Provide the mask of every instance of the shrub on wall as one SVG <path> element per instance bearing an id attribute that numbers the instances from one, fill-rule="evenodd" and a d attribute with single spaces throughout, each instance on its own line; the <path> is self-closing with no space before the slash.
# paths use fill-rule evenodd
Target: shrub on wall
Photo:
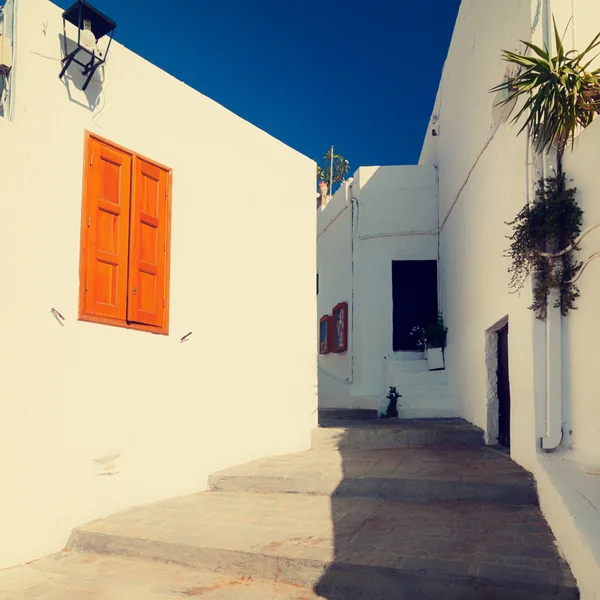
<path id="1" fill-rule="evenodd" d="M 510 224 L 513 228 L 513 234 L 508 238 L 512 241 L 506 255 L 512 260 L 510 287 L 515 291 L 520 291 L 529 275 L 533 275 L 533 302 L 529 308 L 535 311 L 538 318 L 545 320 L 547 312 L 548 297 L 551 289 L 557 289 L 560 293 L 556 303 L 564 316 L 569 310 L 575 308 L 574 303 L 580 292 L 572 280 L 582 264 L 573 258 L 573 251 L 578 250 L 576 242 L 581 230 L 583 212 L 576 202 L 576 188 L 567 188 L 565 175 L 560 173 L 552 177 L 538 180 L 535 202 L 524 207 Z"/>
<path id="2" fill-rule="evenodd" d="M 533 275 L 533 301 L 530 307 L 541 320 L 546 319 L 549 293 L 553 288 L 560 292 L 555 306 L 560 308 L 563 316 L 571 310 L 580 292 L 573 281 L 582 264 L 574 259 L 573 252 L 578 250 L 577 240 L 581 232 L 583 212 L 576 202 L 576 188 L 568 188 L 562 168 L 562 156 L 568 143 L 573 144 L 575 135 L 583 128 L 587 127 L 600 112 L 600 69 L 587 71 L 593 60 L 588 55 L 600 45 L 599 33 L 583 52 L 566 51 L 554 22 L 556 56 L 551 56 L 549 51 L 528 42 L 523 42 L 530 54 L 521 54 L 509 51 L 503 51 L 503 59 L 518 68 L 515 74 L 490 91 L 495 92 L 505 89 L 508 93 L 502 104 L 507 104 L 521 97 L 525 97 L 525 102 L 512 121 L 517 122 L 524 116 L 524 122 L 518 134 L 527 129 L 537 152 L 556 152 L 557 170 L 555 176 L 538 180 L 534 203 L 526 205 L 509 224 L 513 227 L 510 247 L 506 254 L 512 261 L 510 286 L 514 292 L 520 290 L 529 276 Z"/>

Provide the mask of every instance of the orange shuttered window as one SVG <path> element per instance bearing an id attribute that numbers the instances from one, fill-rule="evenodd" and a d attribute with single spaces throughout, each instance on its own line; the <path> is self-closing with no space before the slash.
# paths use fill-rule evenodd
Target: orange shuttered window
<path id="1" fill-rule="evenodd" d="M 131 209 L 128 317 L 130 321 L 152 325 L 161 326 L 164 321 L 166 302 L 167 238 L 169 173 L 142 159 L 134 158 L 134 182 Z"/>
<path id="2" fill-rule="evenodd" d="M 84 179 L 81 244 L 79 319 L 168 334 L 169 240 L 170 216 L 170 170 L 95 136 L 87 133 Z"/>

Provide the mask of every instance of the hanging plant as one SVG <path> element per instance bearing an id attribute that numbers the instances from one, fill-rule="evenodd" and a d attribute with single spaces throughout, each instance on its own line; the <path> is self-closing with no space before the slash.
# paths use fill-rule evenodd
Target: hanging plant
<path id="1" fill-rule="evenodd" d="M 549 290 L 557 289 L 560 293 L 555 306 L 560 307 L 562 316 L 566 316 L 568 311 L 575 308 L 574 303 L 579 294 L 578 288 L 572 281 L 581 266 L 573 257 L 573 251 L 578 250 L 577 239 L 581 232 L 583 212 L 576 202 L 576 188 L 567 188 L 565 175 L 561 172 L 553 177 L 538 180 L 535 202 L 527 205 L 521 210 L 513 221 L 507 224 L 513 227 L 513 233 L 509 237 L 511 244 L 505 255 L 512 260 L 510 287 L 514 293 L 522 289 L 528 276 L 533 275 L 533 302 L 529 308 L 535 311 L 538 318 L 542 320 L 546 319 Z M 569 252 L 561 252 L 570 247 Z"/>
<path id="2" fill-rule="evenodd" d="M 572 50 L 566 52 L 554 21 L 556 56 L 551 56 L 547 48 L 543 49 L 528 42 L 523 42 L 532 55 L 503 51 L 503 59 L 517 67 L 516 73 L 490 91 L 508 90 L 507 98 L 500 104 L 507 104 L 523 96 L 526 100 L 512 122 L 525 118 L 518 135 L 525 130 L 530 132 L 536 152 L 556 151 L 557 169 L 555 176 L 537 181 L 535 203 L 526 205 L 508 225 L 512 226 L 511 245 L 506 254 L 512 261 L 510 286 L 513 292 L 520 291 L 529 275 L 533 276 L 533 301 L 530 307 L 541 320 L 546 318 L 549 292 L 553 289 L 560 291 L 555 306 L 560 307 L 563 317 L 573 308 L 579 292 L 573 281 L 582 264 L 574 259 L 573 252 L 578 250 L 577 240 L 581 231 L 583 213 L 576 201 L 576 188 L 567 188 L 562 166 L 563 153 L 569 142 L 573 148 L 575 136 L 579 130 L 588 126 L 600 112 L 600 69 L 587 71 L 595 57 L 589 54 L 600 46 L 600 34 L 596 35 L 583 53 Z"/>

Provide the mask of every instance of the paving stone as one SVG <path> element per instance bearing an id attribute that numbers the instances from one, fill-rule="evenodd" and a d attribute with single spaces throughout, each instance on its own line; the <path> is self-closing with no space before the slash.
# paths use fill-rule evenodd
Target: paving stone
<path id="1" fill-rule="evenodd" d="M 359 450 L 405 447 L 482 445 L 484 444 L 483 431 L 461 419 L 412 419 L 408 420 L 388 419 L 323 419 L 312 433 L 312 447 L 324 449 L 339 448 L 349 449 L 354 448 Z"/>
<path id="2" fill-rule="evenodd" d="M 199 596 L 213 600 L 312 600 L 323 597 L 332 600 L 575 600 L 579 594 L 567 564 L 560 558 L 551 533 L 537 505 L 537 497 L 531 476 L 500 452 L 482 446 L 481 431 L 458 419 L 402 422 L 377 419 L 331 420 L 336 427 L 329 427 L 323 418 L 315 449 L 302 453 L 265 459 L 223 471 L 211 477 L 212 490 L 126 510 L 75 529 L 68 544 L 69 551 L 19 569 L 0 572 L 0 600 L 168 600 Z"/>
<path id="3" fill-rule="evenodd" d="M 491 586 L 512 584 L 507 593 L 523 591 L 519 586 L 529 581 L 541 587 L 535 594 L 555 592 L 561 584 L 561 561 L 554 545 L 540 545 L 541 538 L 521 534 L 519 544 L 506 544 L 518 527 L 536 526 L 547 536 L 551 534 L 537 507 L 493 504 L 439 503 L 412 503 L 373 499 L 334 498 L 288 494 L 246 494 L 219 492 L 178 498 L 138 509 L 131 509 L 75 530 L 68 548 L 179 563 L 196 568 L 229 573 L 233 576 L 271 578 L 308 586 L 318 585 L 328 574 L 332 564 L 345 564 L 361 567 L 377 567 L 409 574 L 478 578 Z M 535 562 L 517 567 L 502 561 L 515 555 Z M 238 515 L 248 516 L 249 524 L 238 527 L 231 522 Z M 188 524 L 188 531 L 182 532 L 180 526 L 182 521 Z M 153 522 L 140 531 L 139 522 Z M 564 597 L 572 598 L 570 587 Z M 217 502 L 219 513 L 212 510 Z M 278 515 L 269 519 L 264 514 Z"/>
<path id="4" fill-rule="evenodd" d="M 531 475 L 514 463 L 506 456 L 485 447 L 469 447 L 459 448 L 431 447 L 358 451 L 314 450 L 273 459 L 264 459 L 213 474 L 209 482 L 212 489 L 230 492 L 302 493 L 354 497 L 376 497 L 407 501 L 464 501 L 499 502 L 537 505 L 537 494 Z"/>
<path id="5" fill-rule="evenodd" d="M 80 553 L 66 552 L 43 559 L 22 567 L 0 572 L 0 600 L 179 600 L 199 597 L 208 600 L 316 600 L 320 598 L 312 590 L 287 584 L 199 571 L 175 565 L 170 565 L 130 558 L 94 555 Z"/>

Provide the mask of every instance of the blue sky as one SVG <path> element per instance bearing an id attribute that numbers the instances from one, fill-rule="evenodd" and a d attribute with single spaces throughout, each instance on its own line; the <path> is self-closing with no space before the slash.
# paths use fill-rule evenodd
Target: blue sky
<path id="1" fill-rule="evenodd" d="M 137 53 L 309 157 L 320 160 L 331 144 L 350 161 L 352 171 L 362 165 L 411 164 L 417 162 L 458 10 L 460 0 L 432 0 L 417 2 L 394 0 L 91 0 L 92 4 L 117 22 L 116 39 Z M 67 8 L 74 0 L 58 0 L 60 7 Z"/>

